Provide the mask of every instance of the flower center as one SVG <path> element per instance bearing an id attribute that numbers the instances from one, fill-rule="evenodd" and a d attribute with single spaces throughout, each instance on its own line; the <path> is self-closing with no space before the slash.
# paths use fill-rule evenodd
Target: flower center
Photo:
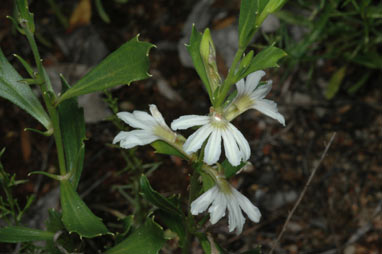
<path id="1" fill-rule="evenodd" d="M 216 112 L 213 112 L 210 116 L 210 124 L 215 127 L 218 128 L 225 128 L 227 125 L 227 120 L 220 114 Z"/>

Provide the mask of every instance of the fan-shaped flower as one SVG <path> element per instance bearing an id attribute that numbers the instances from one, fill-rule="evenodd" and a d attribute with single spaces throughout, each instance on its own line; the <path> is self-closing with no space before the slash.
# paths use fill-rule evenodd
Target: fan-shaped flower
<path id="1" fill-rule="evenodd" d="M 272 118 L 278 120 L 281 124 L 285 126 L 285 119 L 278 111 L 276 103 L 270 100 L 264 99 L 264 98 L 270 91 L 272 87 L 272 81 L 266 81 L 266 83 L 262 85 L 259 85 L 259 82 L 264 75 L 265 75 L 265 71 L 257 71 L 247 76 L 245 81 L 242 79 L 236 83 L 237 90 L 237 94 L 235 98 L 225 111 L 225 115 L 228 120 L 232 120 L 233 119 L 240 114 L 250 109 L 255 109 Z"/>
<path id="2" fill-rule="evenodd" d="M 193 153 L 200 149 L 205 140 L 208 139 L 204 152 L 204 162 L 211 165 L 217 162 L 221 154 L 221 140 L 223 139 L 225 154 L 230 163 L 235 166 L 239 165 L 242 160 L 245 161 L 249 159 L 250 155 L 250 148 L 247 141 L 239 130 L 222 116 L 219 113 L 215 112 L 208 116 L 190 115 L 182 116 L 172 122 L 171 127 L 173 130 L 182 129 L 186 129 L 195 126 L 201 126 L 196 132 L 189 136 L 183 146 L 184 151 L 189 154 Z"/>
<path id="3" fill-rule="evenodd" d="M 236 234 L 241 234 L 245 220 L 242 210 L 247 214 L 250 220 L 257 223 L 260 220 L 261 214 L 258 208 L 252 204 L 250 200 L 234 188 L 227 182 L 224 182 L 224 187 L 218 184 L 211 188 L 191 203 L 191 214 L 196 215 L 202 213 L 209 207 L 208 211 L 210 214 L 210 221 L 213 225 L 225 215 L 226 209 L 228 209 L 228 215 L 229 231 L 232 232 L 236 227 Z"/>
<path id="4" fill-rule="evenodd" d="M 125 112 L 120 112 L 116 115 L 127 124 L 132 127 L 139 129 L 126 132 L 127 131 L 122 131 L 114 138 L 113 143 L 114 144 L 119 142 L 121 147 L 127 149 L 137 146 L 149 144 L 157 140 L 162 140 L 170 143 L 174 142 L 176 138 L 176 134 L 168 127 L 164 120 L 162 115 L 157 108 L 156 105 L 151 104 L 149 107 L 151 114 L 150 116 L 147 112 L 141 111 L 133 111 L 133 113 Z"/>

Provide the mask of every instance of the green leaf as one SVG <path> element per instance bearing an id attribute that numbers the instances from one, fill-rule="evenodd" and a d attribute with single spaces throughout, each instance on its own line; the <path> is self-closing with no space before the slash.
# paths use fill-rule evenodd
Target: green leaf
<path id="1" fill-rule="evenodd" d="M 28 3 L 28 1 L 26 0 L 16 0 L 16 4 L 17 12 L 18 17 L 17 18 L 19 23 L 22 28 L 26 28 L 30 30 L 30 32 L 34 33 L 35 29 L 35 26 L 33 18 L 34 15 L 33 14 L 29 12 Z"/>
<path id="2" fill-rule="evenodd" d="M 200 53 L 200 46 L 202 38 L 202 34 L 197 31 L 195 27 L 196 26 L 193 26 L 191 35 L 189 45 L 186 45 L 188 51 L 192 59 L 195 69 L 196 70 L 204 85 L 209 95 L 209 96 L 211 100 L 212 96 L 211 86 L 209 82 L 205 67 L 204 66 L 201 54 Z"/>
<path id="3" fill-rule="evenodd" d="M 78 107 L 77 98 L 71 98 L 59 104 L 58 109 L 60 120 L 60 127 L 61 129 L 67 168 L 69 173 L 71 176 L 70 180 L 75 190 L 77 187 L 79 182 L 83 167 L 84 156 L 85 148 L 84 142 L 85 138 L 85 127 L 84 114 L 83 109 Z M 70 88 L 66 81 L 61 76 L 62 80 L 63 92 Z"/>
<path id="4" fill-rule="evenodd" d="M 173 215 L 162 210 L 158 210 L 155 214 L 159 219 L 161 223 L 170 229 L 178 235 L 179 239 L 179 246 L 182 247 L 185 242 L 184 241 L 186 236 L 185 233 L 186 232 L 183 221 L 181 217 L 177 215 Z"/>
<path id="5" fill-rule="evenodd" d="M 153 204 L 159 208 L 165 211 L 174 215 L 177 215 L 182 216 L 182 212 L 181 211 L 171 199 L 163 197 L 163 196 L 152 188 L 146 176 L 142 175 L 140 179 L 140 184 L 141 190 L 145 198 L 146 199 Z"/>
<path id="6" fill-rule="evenodd" d="M 250 64 L 246 70 L 238 76 L 235 82 L 258 70 L 262 70 L 273 67 L 278 67 L 277 63 L 281 58 L 286 56 L 287 55 L 283 50 L 273 46 L 271 46 L 267 48 L 258 53 L 252 60 Z M 240 74 L 240 69 L 239 72 Z"/>
<path id="7" fill-rule="evenodd" d="M 91 211 L 81 199 L 74 189 L 71 183 L 66 180 L 60 182 L 61 199 L 62 213 L 62 221 L 66 228 L 70 232 L 74 232 L 78 233 L 82 237 L 86 237 L 90 238 L 106 234 L 108 233 L 108 230 L 100 218 L 94 215 Z"/>
<path id="8" fill-rule="evenodd" d="M 325 97 L 328 99 L 332 99 L 336 94 L 338 92 L 344 77 L 346 73 L 346 66 L 343 66 L 343 67 L 336 71 L 332 76 L 329 82 L 329 84 L 325 92 Z"/>
<path id="9" fill-rule="evenodd" d="M 10 226 L 8 227 L 0 228 L 0 242 L 12 243 L 25 242 L 34 241 L 53 240 L 54 234 L 54 233 L 46 231 L 31 228 L 20 226 Z"/>
<path id="10" fill-rule="evenodd" d="M 106 23 L 110 23 L 110 19 L 108 14 L 106 12 L 103 7 L 102 2 L 101 0 L 95 0 L 95 3 L 97 11 L 102 20 Z"/>
<path id="11" fill-rule="evenodd" d="M 156 151 L 157 152 L 161 154 L 172 155 L 174 155 L 184 159 L 186 159 L 186 157 L 180 152 L 175 148 L 169 144 L 164 141 L 159 140 L 157 141 L 156 141 L 151 144 L 152 146 Z"/>
<path id="12" fill-rule="evenodd" d="M 239 18 L 239 47 L 243 48 L 247 47 L 247 46 L 254 35 L 257 29 L 254 25 L 255 23 L 256 17 L 256 13 L 258 10 L 259 6 L 259 1 L 249 0 L 242 0 L 241 2 Z"/>
<path id="13" fill-rule="evenodd" d="M 122 84 L 129 84 L 134 81 L 145 79 L 149 77 L 148 71 L 149 65 L 148 52 L 154 45 L 147 42 L 140 42 L 137 35 L 136 37 L 130 40 L 108 56 L 99 64 L 95 67 L 74 85 L 69 89 L 58 99 L 57 104 L 67 99 L 77 96 L 107 89 Z"/>
<path id="14" fill-rule="evenodd" d="M 260 3 L 261 1 L 263 5 L 265 1 L 266 3 L 266 4 L 263 9 L 259 9 L 260 15 L 259 14 L 256 18 L 256 25 L 260 26 L 268 15 L 275 12 L 281 8 L 286 2 L 288 0 L 270 0 L 266 1 L 262 0 L 259 0 Z"/>
<path id="15" fill-rule="evenodd" d="M 165 242 L 162 229 L 154 222 L 150 218 L 146 220 L 145 224 L 132 233 L 129 237 L 114 247 L 105 252 L 105 254 L 154 254 L 158 253 L 160 249 L 161 249 Z"/>
<path id="16" fill-rule="evenodd" d="M 235 175 L 239 170 L 245 166 L 246 162 L 243 162 L 237 166 L 232 166 L 227 159 L 222 162 L 224 163 L 221 163 L 221 167 L 222 166 L 224 170 L 224 174 L 227 179 Z"/>
<path id="17" fill-rule="evenodd" d="M 50 129 L 50 120 L 47 114 L 38 99 L 29 86 L 19 81 L 24 79 L 19 75 L 10 63 L 8 62 L 1 49 L 0 50 L 0 96 L 10 101 L 18 106 L 24 110 L 41 123 L 46 129 Z"/>

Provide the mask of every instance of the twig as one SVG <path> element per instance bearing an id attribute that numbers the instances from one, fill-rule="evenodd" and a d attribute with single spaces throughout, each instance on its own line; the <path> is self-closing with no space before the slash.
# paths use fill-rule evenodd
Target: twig
<path id="1" fill-rule="evenodd" d="M 282 229 L 277 238 L 274 242 L 270 251 L 269 254 L 273 254 L 273 252 L 277 245 L 280 241 L 295 211 L 301 202 L 316 172 L 324 158 L 325 158 L 328 151 L 336 135 L 336 131 L 331 137 L 328 144 L 327 144 L 323 153 L 319 161 L 312 171 L 300 195 L 293 208 L 289 214 L 282 228 Z"/>

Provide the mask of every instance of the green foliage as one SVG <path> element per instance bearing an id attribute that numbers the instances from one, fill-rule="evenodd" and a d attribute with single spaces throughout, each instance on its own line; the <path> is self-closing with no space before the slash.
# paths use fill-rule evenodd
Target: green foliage
<path id="1" fill-rule="evenodd" d="M 36 241 L 53 240 L 54 234 L 54 233 L 41 230 L 34 229 L 20 226 L 10 226 L 8 227 L 0 228 L 0 242 L 13 243 L 23 242 Z"/>
<path id="2" fill-rule="evenodd" d="M 369 78 L 378 73 L 382 67 L 382 55 L 381 50 L 382 32 L 381 6 L 372 1 L 310 1 L 290 1 L 285 9 L 274 14 L 281 20 L 281 29 L 273 36 L 266 36 L 268 43 L 276 43 L 281 47 L 285 48 L 289 56 L 285 65 L 289 68 L 285 73 L 284 79 L 295 68 L 302 63 L 304 68 L 312 69 L 311 78 L 319 71 L 316 63 L 319 58 L 332 65 L 336 65 L 336 70 L 331 74 L 332 78 L 328 90 L 324 92 L 327 99 L 333 98 L 341 88 L 345 89 L 349 94 L 353 94 L 365 84 L 369 83 Z M 285 29 L 290 25 L 300 26 L 307 31 L 300 41 L 296 42 Z M 347 66 L 346 76 L 339 79 L 343 72 L 343 66 Z"/>
<path id="3" fill-rule="evenodd" d="M 160 140 L 159 140 L 157 141 L 156 141 L 151 144 L 152 146 L 156 151 L 157 152 L 161 154 L 173 155 L 181 158 L 186 159 L 186 157 L 180 152 L 177 149 L 165 142 Z"/>
<path id="4" fill-rule="evenodd" d="M 140 227 L 132 233 L 123 241 L 114 247 L 105 252 L 105 254 L 125 254 L 129 253 L 140 254 L 153 254 L 158 253 L 162 246 L 164 245 L 165 241 L 162 230 L 152 219 L 148 218 L 145 223 L 145 224 Z"/>
<path id="5" fill-rule="evenodd" d="M 224 171 L 224 174 L 227 179 L 235 175 L 239 170 L 245 166 L 246 162 L 243 162 L 237 166 L 232 166 L 227 159 L 226 160 L 225 159 L 221 165 Z"/>
<path id="6" fill-rule="evenodd" d="M 250 62 L 247 67 L 248 68 L 243 68 L 240 73 L 238 73 L 237 77 L 235 82 L 236 82 L 254 72 L 258 70 L 263 70 L 268 68 L 277 67 L 279 67 L 277 63 L 279 60 L 287 55 L 283 50 L 273 46 L 271 46 L 261 51 L 257 54 L 254 57 Z"/>
<path id="7" fill-rule="evenodd" d="M 84 147 L 85 131 L 85 125 L 83 109 L 78 107 L 77 98 L 71 98 L 59 104 L 58 109 L 60 120 L 60 127 L 61 129 L 67 169 L 70 176 L 70 180 L 75 190 L 77 187 L 79 182 L 83 167 L 84 155 L 85 151 Z M 62 77 L 63 92 L 70 88 L 70 87 Z"/>
<path id="8" fill-rule="evenodd" d="M 148 71 L 149 65 L 148 52 L 155 45 L 145 42 L 140 42 L 137 35 L 136 37 L 127 42 L 118 49 L 105 58 L 102 62 L 95 67 L 74 85 L 59 97 L 57 104 L 67 99 L 81 95 L 104 90 L 118 85 L 129 84 L 134 81 L 145 79 L 149 77 Z"/>
<path id="9" fill-rule="evenodd" d="M 0 96 L 10 101 L 18 106 L 24 110 L 41 123 L 46 129 L 50 129 L 50 120 L 47 114 L 39 101 L 36 96 L 28 85 L 22 82 L 23 79 L 8 61 L 0 48 Z"/>
<path id="10" fill-rule="evenodd" d="M 78 194 L 74 189 L 71 183 L 66 180 L 60 182 L 61 201 L 62 211 L 62 221 L 66 228 L 70 232 L 74 232 L 78 233 L 82 237 L 86 237 L 90 238 L 106 234 L 108 233 L 108 230 L 99 217 L 95 216 L 87 206 L 81 199 Z"/>
<path id="11" fill-rule="evenodd" d="M 213 96 L 212 92 L 211 85 L 208 78 L 205 66 L 204 65 L 200 51 L 200 47 L 202 38 L 202 34 L 196 30 L 195 26 L 193 26 L 191 35 L 189 45 L 186 45 L 188 51 L 192 59 L 193 63 L 195 69 L 202 81 L 204 85 L 211 100 Z"/>

